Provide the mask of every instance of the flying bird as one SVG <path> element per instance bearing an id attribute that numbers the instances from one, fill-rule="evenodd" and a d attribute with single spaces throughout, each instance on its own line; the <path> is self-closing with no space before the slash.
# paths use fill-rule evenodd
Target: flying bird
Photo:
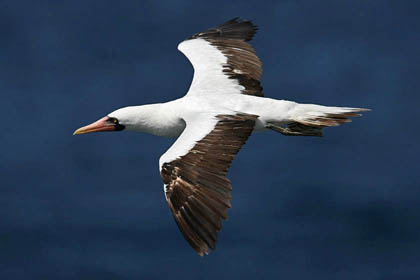
<path id="1" fill-rule="evenodd" d="M 133 131 L 150 133 L 159 136 L 177 138 L 171 147 L 160 157 L 159 164 L 160 172 L 164 185 L 164 193 L 176 223 L 185 238 L 196 252 L 201 256 L 215 249 L 222 220 L 227 219 L 227 209 L 231 207 L 231 185 L 226 175 L 231 162 L 252 133 L 258 131 L 273 131 L 289 136 L 322 136 L 323 128 L 350 122 L 350 118 L 370 109 L 343 107 L 334 107 L 311 104 L 300 104 L 292 101 L 280 100 L 264 97 L 260 80 L 262 72 L 262 64 L 249 42 L 257 32 L 257 26 L 248 20 L 234 18 L 219 26 L 193 35 L 179 44 L 178 48 L 190 61 L 194 69 L 194 75 L 190 88 L 184 97 L 169 102 L 121 108 L 91 124 L 77 129 L 73 134 L 81 134 L 104 131 Z"/>

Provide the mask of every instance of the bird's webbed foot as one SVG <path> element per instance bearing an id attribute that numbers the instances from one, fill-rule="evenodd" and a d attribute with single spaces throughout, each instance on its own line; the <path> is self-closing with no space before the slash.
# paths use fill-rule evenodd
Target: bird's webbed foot
<path id="1" fill-rule="evenodd" d="M 283 127 L 279 125 L 268 123 L 268 124 L 264 126 L 269 129 L 273 130 L 287 136 L 322 136 L 322 127 L 317 127 L 309 126 L 297 123 L 293 123 L 289 124 L 288 125 L 287 127 Z"/>

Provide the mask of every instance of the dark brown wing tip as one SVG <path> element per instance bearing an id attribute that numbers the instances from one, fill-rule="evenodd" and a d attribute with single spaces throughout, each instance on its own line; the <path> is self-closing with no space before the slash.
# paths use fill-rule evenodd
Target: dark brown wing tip
<path id="1" fill-rule="evenodd" d="M 250 41 L 256 33 L 259 28 L 249 20 L 245 20 L 238 17 L 236 17 L 216 27 L 207 30 L 202 32 L 197 33 L 188 38 L 189 39 L 201 38 L 205 38 L 218 39 L 216 38 L 233 39 L 246 41 Z"/>
<path id="2" fill-rule="evenodd" d="M 204 257 L 206 255 L 210 255 L 208 254 L 212 251 L 208 250 L 196 250 L 196 252 L 200 257 Z M 212 249 L 213 251 L 216 249 Z"/>

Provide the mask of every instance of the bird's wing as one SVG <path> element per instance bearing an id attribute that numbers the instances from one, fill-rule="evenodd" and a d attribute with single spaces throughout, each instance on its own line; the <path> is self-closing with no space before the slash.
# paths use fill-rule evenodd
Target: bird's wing
<path id="1" fill-rule="evenodd" d="M 231 197 L 230 192 L 231 188 L 230 181 L 225 177 L 231 163 L 235 156 L 251 134 L 258 116 L 240 113 L 233 115 L 223 115 L 198 117 L 187 123 L 185 130 L 171 147 L 160 159 L 160 171 L 164 184 L 165 195 L 175 220 L 181 232 L 192 247 L 199 255 L 208 254 L 210 249 L 214 250 L 218 232 L 221 228 L 221 220 L 227 218 L 227 208 L 231 207 L 230 201 Z"/>
<path id="2" fill-rule="evenodd" d="M 194 70 L 194 75 L 193 80 L 187 95 L 192 95 L 221 93 L 225 94 L 239 93 L 257 96 L 263 96 L 259 79 L 262 73 L 262 64 L 251 45 L 247 43 L 253 37 L 257 30 L 257 26 L 250 21 L 243 20 L 235 18 L 217 27 L 196 34 L 192 36 L 178 45 L 178 49 L 187 57 L 193 66 Z"/>

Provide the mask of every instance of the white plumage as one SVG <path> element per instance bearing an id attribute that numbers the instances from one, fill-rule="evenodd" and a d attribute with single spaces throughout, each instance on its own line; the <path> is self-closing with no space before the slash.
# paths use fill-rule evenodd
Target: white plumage
<path id="1" fill-rule="evenodd" d="M 245 88 L 239 84 L 237 80 L 233 79 L 228 79 L 226 75 L 223 72 L 223 65 L 227 65 L 227 57 L 222 52 L 205 40 L 200 38 L 189 40 L 184 41 L 178 45 L 178 49 L 189 59 L 194 69 L 194 76 L 189 90 L 187 96 L 192 95 L 223 94 L 239 93 Z"/>

